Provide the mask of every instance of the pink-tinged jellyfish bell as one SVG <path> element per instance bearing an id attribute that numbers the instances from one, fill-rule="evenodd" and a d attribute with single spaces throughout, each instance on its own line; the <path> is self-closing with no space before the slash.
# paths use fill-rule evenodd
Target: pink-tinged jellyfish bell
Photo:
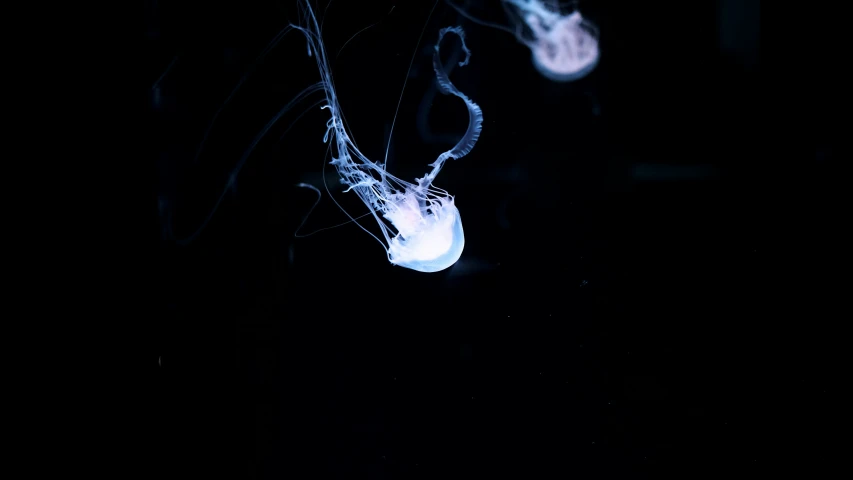
<path id="1" fill-rule="evenodd" d="M 530 48 L 534 65 L 543 76 L 557 82 L 568 82 L 580 79 L 594 70 L 598 63 L 600 53 L 597 28 L 588 21 L 577 11 L 564 15 L 546 8 L 543 3 L 537 0 L 504 0 L 510 5 L 514 6 L 532 33 L 532 38 L 523 38 L 519 36 L 519 40 Z"/>
<path id="2" fill-rule="evenodd" d="M 409 196 L 399 203 L 399 208 L 384 214 L 398 230 L 398 235 L 391 239 L 388 251 L 391 263 L 422 272 L 437 272 L 450 267 L 458 261 L 464 248 L 464 235 L 460 215 L 451 198 L 438 199 L 431 208 L 432 212 L 424 216 L 415 197 Z"/>
<path id="3" fill-rule="evenodd" d="M 414 183 L 403 180 L 389 173 L 386 168 L 387 160 L 379 162 L 370 159 L 360 152 L 346 129 L 340 105 L 334 87 L 319 27 L 309 3 L 305 2 L 307 26 L 293 26 L 303 33 L 308 41 L 308 53 L 315 58 L 322 78 L 320 83 L 326 95 L 326 104 L 322 107 L 330 112 L 324 142 L 332 145 L 333 159 L 331 163 L 336 169 L 342 183 L 348 186 L 345 192 L 354 191 L 368 208 L 379 225 L 384 241 L 375 237 L 386 249 L 388 260 L 393 264 L 421 272 L 437 272 L 452 266 L 460 257 L 464 248 L 464 235 L 459 212 L 455 205 L 453 196 L 432 184 L 447 159 L 458 159 L 470 152 L 478 139 L 482 126 L 483 117 L 479 106 L 455 88 L 442 68 L 438 47 L 446 33 L 453 33 L 460 38 L 466 57 L 459 65 L 467 65 L 470 53 L 465 43 L 464 32 L 458 27 L 443 28 L 440 32 L 433 56 L 433 66 L 436 72 L 438 89 L 444 94 L 454 95 L 465 102 L 469 117 L 468 129 L 460 141 L 451 149 L 443 153 L 429 166 L 433 168 Z"/>

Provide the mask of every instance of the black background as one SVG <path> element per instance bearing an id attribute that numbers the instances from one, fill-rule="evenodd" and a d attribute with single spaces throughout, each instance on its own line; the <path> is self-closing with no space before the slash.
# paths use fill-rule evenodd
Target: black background
<path id="1" fill-rule="evenodd" d="M 221 6 L 147 2 L 146 30 L 149 95 L 150 214 L 141 280 L 150 371 L 142 435 L 152 435 L 144 468 L 164 477 L 295 478 L 481 478 L 499 475 L 529 478 L 702 478 L 732 472 L 761 476 L 776 468 L 824 469 L 841 449 L 832 439 L 839 403 L 840 313 L 833 308 L 840 286 L 840 186 L 835 66 L 830 15 L 816 10 L 775 23 L 753 2 L 583 2 L 580 9 L 601 31 L 602 62 L 590 76 L 570 84 L 555 84 L 535 72 L 527 49 L 504 31 L 472 24 L 443 2 L 423 1 L 380 1 L 316 5 L 344 115 L 363 154 L 382 158 L 404 80 L 408 79 L 389 147 L 390 170 L 411 181 L 465 130 L 467 119 L 461 100 L 434 94 L 431 52 L 441 26 L 463 25 L 472 54 L 470 66 L 454 69 L 450 79 L 484 110 L 483 133 L 471 154 L 447 164 L 435 183 L 455 195 L 467 238 L 460 262 L 444 272 L 422 274 L 390 265 L 377 241 L 352 223 L 296 240 L 293 234 L 317 196 L 297 182 L 318 186 L 324 194 L 300 234 L 347 221 L 323 186 L 326 115 L 313 95 L 283 115 L 257 143 L 207 226 L 188 244 L 179 243 L 201 226 L 257 133 L 301 90 L 320 79 L 299 32 L 290 32 L 258 63 L 258 56 L 289 23 L 300 21 L 293 2 L 244 2 Z M 367 212 L 354 195 L 344 194 L 328 164 L 324 174 L 333 197 L 354 216 Z M 508 24 L 496 2 L 472 2 L 465 9 L 483 20 Z M 460 45 L 450 36 L 441 47 L 446 60 Z M 361 223 L 377 234 L 369 216 Z"/>

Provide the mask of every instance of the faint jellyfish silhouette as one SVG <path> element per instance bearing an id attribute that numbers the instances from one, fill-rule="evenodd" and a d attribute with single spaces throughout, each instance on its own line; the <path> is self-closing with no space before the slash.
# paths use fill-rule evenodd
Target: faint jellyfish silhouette
<path id="1" fill-rule="evenodd" d="M 562 6 L 554 0 L 501 0 L 505 10 L 514 24 L 514 29 L 477 19 L 468 13 L 461 7 L 451 2 L 451 6 L 468 19 L 485 26 L 501 29 L 514 34 L 518 41 L 530 49 L 534 66 L 545 77 L 556 82 L 571 82 L 584 77 L 594 70 L 598 63 L 600 55 L 599 44 L 599 33 L 597 27 L 583 17 L 576 8 L 569 14 L 561 13 Z"/>
<path id="2" fill-rule="evenodd" d="M 334 145 L 332 165 L 336 167 L 342 183 L 349 187 L 345 192 L 354 191 L 367 206 L 379 225 L 384 241 L 373 235 L 384 246 L 390 263 L 421 272 L 435 272 L 448 268 L 459 259 L 464 248 L 464 236 L 460 214 L 454 203 L 454 197 L 444 190 L 434 186 L 433 182 L 447 159 L 458 159 L 470 152 L 481 134 L 483 117 L 480 107 L 457 89 L 450 81 L 441 64 L 439 46 L 447 32 L 459 36 L 466 56 L 458 65 L 466 66 L 471 55 L 465 43 L 464 31 L 458 27 L 447 27 L 440 31 L 433 55 L 433 67 L 436 73 L 438 86 L 442 93 L 456 96 L 465 102 L 469 116 L 469 123 L 466 133 L 453 148 L 443 153 L 430 165 L 431 171 L 412 183 L 394 176 L 386 170 L 387 156 L 383 162 L 372 161 L 360 152 L 346 129 L 343 115 L 334 87 L 326 53 L 316 18 L 309 4 L 305 2 L 307 26 L 291 26 L 302 32 L 307 40 L 308 54 L 315 58 L 321 77 L 320 83 L 326 95 L 326 104 L 320 108 L 328 109 L 331 116 L 323 141 Z M 371 233 L 360 224 L 366 232 Z"/>

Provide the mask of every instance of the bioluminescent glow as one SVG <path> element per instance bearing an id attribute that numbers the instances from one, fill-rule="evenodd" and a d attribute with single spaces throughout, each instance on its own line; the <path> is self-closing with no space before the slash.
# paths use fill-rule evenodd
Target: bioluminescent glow
<path id="1" fill-rule="evenodd" d="M 443 153 L 430 165 L 431 170 L 413 183 L 405 181 L 390 174 L 386 169 L 387 157 L 381 162 L 371 160 L 360 152 L 346 130 L 342 112 L 335 90 L 327 57 L 316 18 L 309 4 L 305 1 L 307 26 L 292 26 L 304 34 L 308 42 L 308 54 L 314 57 L 321 75 L 320 84 L 326 93 L 326 104 L 320 108 L 329 110 L 330 116 L 323 142 L 334 144 L 332 165 L 336 167 L 342 183 L 348 186 L 345 192 L 354 191 L 368 207 L 379 225 L 385 241 L 377 238 L 386 248 L 388 259 L 392 264 L 423 272 L 435 272 L 448 268 L 459 259 L 464 247 L 464 236 L 460 214 L 451 195 L 447 192 L 434 186 L 433 182 L 448 158 L 458 159 L 469 153 L 476 143 L 482 128 L 483 117 L 480 107 L 455 87 L 442 68 L 439 52 L 440 43 L 446 34 L 453 33 L 460 38 L 466 56 L 458 65 L 467 65 L 471 53 L 465 44 L 464 31 L 458 27 L 450 27 L 440 30 L 433 57 L 433 66 L 436 73 L 438 87 L 442 93 L 456 96 L 465 102 L 469 116 L 469 126 L 464 136 L 453 148 Z"/>
<path id="2" fill-rule="evenodd" d="M 594 70 L 598 63 L 600 54 L 598 29 L 576 10 L 568 14 L 561 13 L 559 4 L 554 0 L 501 0 L 509 16 L 516 24 L 514 30 L 475 19 L 460 7 L 451 3 L 464 16 L 480 24 L 508 31 L 514 34 L 519 42 L 527 46 L 531 50 L 534 67 L 545 77 L 556 82 L 568 82 L 580 79 Z"/>

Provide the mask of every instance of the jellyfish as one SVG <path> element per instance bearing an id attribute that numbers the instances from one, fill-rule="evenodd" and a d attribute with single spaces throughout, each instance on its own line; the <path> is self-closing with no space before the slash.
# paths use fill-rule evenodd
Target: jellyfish
<path id="1" fill-rule="evenodd" d="M 460 14 L 477 23 L 507 31 L 514 34 L 518 41 L 531 49 L 533 66 L 545 77 L 556 82 L 569 82 L 577 80 L 589 74 L 597 66 L 600 54 L 598 29 L 576 9 L 568 14 L 560 13 L 561 7 L 555 0 L 501 0 L 506 12 L 514 21 L 519 22 L 514 30 L 509 28 L 476 19 L 454 3 L 450 3 Z"/>
<path id="2" fill-rule="evenodd" d="M 371 160 L 361 153 L 347 131 L 332 79 L 327 57 L 316 18 L 309 4 L 305 1 L 307 26 L 292 26 L 303 33 L 307 41 L 308 55 L 314 57 L 321 76 L 320 84 L 325 92 L 326 102 L 321 108 L 330 111 L 323 142 L 329 144 L 333 157 L 330 163 L 335 167 L 342 183 L 348 187 L 345 192 L 354 191 L 367 207 L 379 225 L 384 241 L 371 233 L 383 246 L 391 264 L 422 272 L 437 272 L 450 267 L 461 257 L 465 242 L 460 213 L 455 204 L 455 198 L 446 191 L 435 186 L 433 182 L 448 159 L 458 159 L 469 153 L 477 142 L 482 128 L 483 116 L 480 107 L 455 87 L 442 67 L 440 56 L 440 45 L 446 34 L 452 33 L 460 39 L 466 57 L 457 64 L 461 67 L 467 65 L 471 54 L 465 42 L 465 33 L 461 27 L 447 27 L 440 30 L 433 54 L 433 64 L 439 89 L 443 94 L 456 96 L 464 101 L 468 111 L 469 125 L 461 140 L 451 149 L 441 154 L 428 166 L 432 169 L 412 183 L 390 174 L 386 169 L 388 149 L 384 161 Z M 370 233 L 365 227 L 359 224 L 361 228 Z"/>

